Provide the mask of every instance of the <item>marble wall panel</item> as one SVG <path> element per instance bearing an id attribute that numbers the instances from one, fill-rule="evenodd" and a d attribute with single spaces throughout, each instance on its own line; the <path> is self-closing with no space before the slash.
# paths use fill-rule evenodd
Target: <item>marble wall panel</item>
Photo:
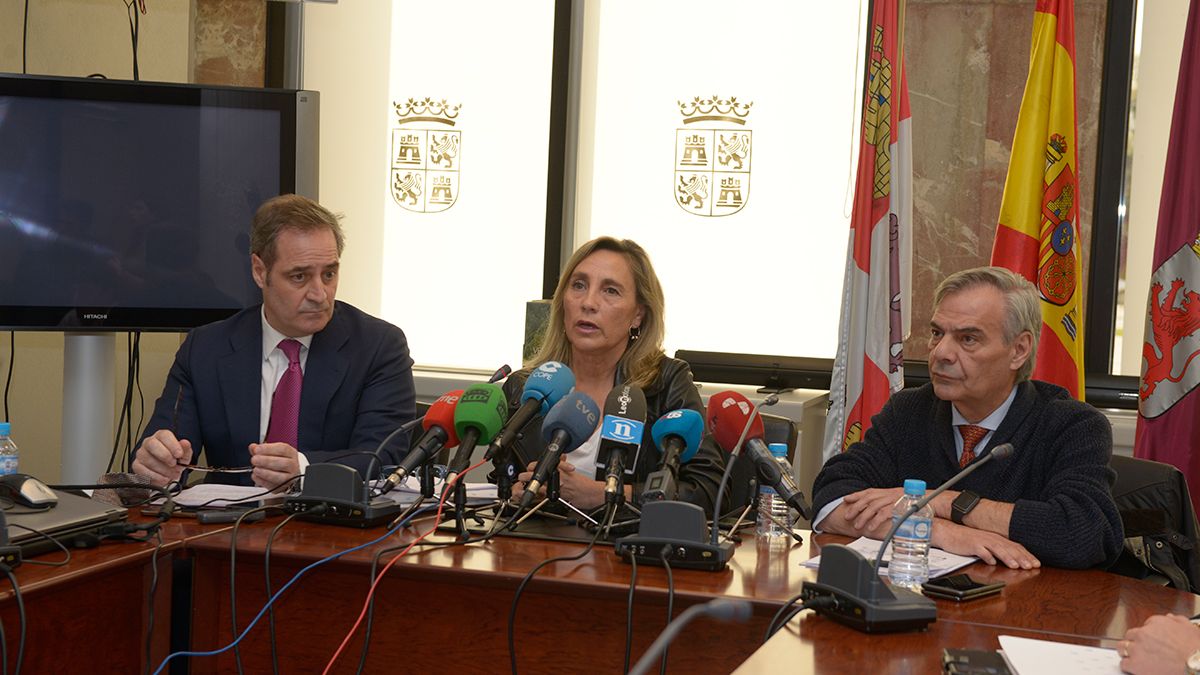
<path id="1" fill-rule="evenodd" d="M 263 87 L 265 80 L 266 26 L 266 3 L 261 0 L 195 0 L 195 14 L 193 35 L 194 55 L 193 82 L 200 84 L 231 85 L 254 87 Z"/>

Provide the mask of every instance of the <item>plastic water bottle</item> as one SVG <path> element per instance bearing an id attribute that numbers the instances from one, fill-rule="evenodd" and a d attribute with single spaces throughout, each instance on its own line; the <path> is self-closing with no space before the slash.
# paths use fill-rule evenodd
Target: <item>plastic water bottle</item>
<path id="1" fill-rule="evenodd" d="M 892 545 L 892 556 L 888 566 L 888 576 L 893 585 L 907 588 L 919 592 L 921 584 L 928 580 L 929 574 L 928 554 L 932 531 L 933 509 L 928 504 L 914 513 L 897 529 Z M 909 479 L 904 481 L 904 495 L 898 500 L 893 508 L 893 525 L 901 519 L 915 503 L 924 496 L 926 487 L 924 480 Z"/>
<path id="2" fill-rule="evenodd" d="M 0 475 L 6 475 L 18 473 L 18 463 L 19 455 L 17 446 L 10 436 L 11 430 L 11 426 L 9 422 L 0 422 Z"/>
<path id="3" fill-rule="evenodd" d="M 759 537 L 776 538 L 790 538 L 788 528 L 780 525 L 776 522 L 788 524 L 792 523 L 792 515 L 786 502 L 779 496 L 774 488 L 768 485 L 760 485 L 758 505 L 758 514 L 756 526 L 756 533 Z M 793 470 L 787 462 L 787 445 L 783 443 L 771 443 L 769 448 L 775 461 L 779 462 L 784 470 L 789 473 Z"/>

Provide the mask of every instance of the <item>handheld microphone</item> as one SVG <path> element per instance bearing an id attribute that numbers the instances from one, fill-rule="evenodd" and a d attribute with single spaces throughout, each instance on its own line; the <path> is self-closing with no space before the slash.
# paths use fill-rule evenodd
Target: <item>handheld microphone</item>
<path id="1" fill-rule="evenodd" d="M 857 552 L 844 545 L 829 545 L 822 547 L 817 582 L 802 582 L 801 597 L 804 602 L 817 598 L 833 598 L 831 605 L 817 608 L 817 612 L 858 630 L 870 633 L 921 629 L 936 619 L 936 605 L 932 600 L 905 588 L 890 587 L 881 580 L 878 572 L 881 558 L 901 524 L 939 495 L 992 459 L 1005 460 L 1014 452 L 1011 442 L 994 448 L 908 508 L 902 518 L 896 519 L 882 543 L 874 565 Z"/>
<path id="2" fill-rule="evenodd" d="M 512 371 L 511 367 L 507 364 L 505 364 L 495 371 L 488 381 L 489 385 L 504 379 L 510 375 Z"/>
<path id="3" fill-rule="evenodd" d="M 679 409 L 667 413 L 652 424 L 651 431 L 652 439 L 663 455 L 660 468 L 648 475 L 642 494 L 642 502 L 661 500 L 674 500 L 678 493 L 677 478 L 680 465 L 689 461 L 697 454 L 702 436 L 704 425 L 703 416 L 695 410 L 687 409 Z"/>
<path id="4" fill-rule="evenodd" d="M 771 394 L 759 404 L 753 406 L 746 397 L 739 393 L 728 390 L 711 396 L 706 411 L 706 416 L 710 431 L 720 447 L 730 453 L 733 458 L 738 457 L 745 438 L 751 435 L 761 439 L 764 433 L 762 419 L 756 412 L 760 406 L 771 406 L 778 402 L 778 395 Z M 712 526 L 710 533 L 711 544 L 716 545 L 719 537 L 719 515 L 724 496 L 735 462 L 731 460 L 727 464 L 718 491 Z"/>
<path id="5" fill-rule="evenodd" d="M 484 456 L 485 460 L 492 460 L 513 442 L 522 428 L 537 415 L 544 415 L 574 388 L 575 378 L 570 368 L 560 362 L 548 361 L 532 371 L 527 379 L 521 395 L 521 405 L 509 418 L 497 437 L 491 442 Z"/>
<path id="6" fill-rule="evenodd" d="M 458 441 L 454 426 L 455 409 L 464 391 L 455 390 L 444 394 L 431 405 L 422 422 L 425 433 L 392 473 L 386 478 L 381 488 L 380 495 L 389 492 L 403 482 L 405 478 L 417 468 L 435 456 L 443 447 L 456 445 Z"/>
<path id="7" fill-rule="evenodd" d="M 460 439 L 458 448 L 448 468 L 447 485 L 468 467 L 476 445 L 480 442 L 487 443 L 491 441 L 507 419 L 508 408 L 507 399 L 502 389 L 497 385 L 488 383 L 471 385 L 462 395 L 454 414 L 454 427 Z"/>
<path id="8" fill-rule="evenodd" d="M 599 408 L 591 398 L 582 392 L 574 392 L 564 397 L 547 413 L 542 426 L 542 435 L 547 445 L 523 494 L 520 506 L 521 510 L 527 509 L 532 503 L 537 494 L 552 472 L 557 470 L 560 457 L 575 450 L 592 435 L 599 420 Z"/>
<path id="9" fill-rule="evenodd" d="M 615 386 L 606 397 L 597 457 L 604 463 L 597 462 L 595 480 L 605 480 L 605 503 L 617 503 L 623 494 L 622 488 L 626 458 L 632 454 L 635 460 L 644 434 L 646 411 L 646 399 L 641 389 L 635 385 L 624 384 Z"/>

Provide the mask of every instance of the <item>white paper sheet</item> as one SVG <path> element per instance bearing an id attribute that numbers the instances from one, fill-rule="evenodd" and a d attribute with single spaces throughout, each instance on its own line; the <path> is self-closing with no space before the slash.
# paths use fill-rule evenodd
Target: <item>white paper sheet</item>
<path id="1" fill-rule="evenodd" d="M 1084 646 L 1001 635 L 999 639 L 1005 657 L 1017 675 L 1058 675 L 1062 673 L 1070 673 L 1090 675 L 1121 675 L 1120 657 L 1115 649 Z"/>
<path id="2" fill-rule="evenodd" d="M 977 561 L 978 557 L 968 556 L 962 556 L 931 547 L 929 551 L 929 574 L 931 578 L 954 571 Z M 861 554 L 870 561 L 874 561 L 882 542 L 878 540 L 865 537 L 861 537 L 846 546 Z M 892 555 L 892 548 L 890 544 L 883 558 L 883 564 L 879 570 L 880 574 L 887 575 L 887 564 L 890 560 Z M 819 567 L 821 556 L 817 556 L 804 562 L 803 566 L 813 568 Z"/>

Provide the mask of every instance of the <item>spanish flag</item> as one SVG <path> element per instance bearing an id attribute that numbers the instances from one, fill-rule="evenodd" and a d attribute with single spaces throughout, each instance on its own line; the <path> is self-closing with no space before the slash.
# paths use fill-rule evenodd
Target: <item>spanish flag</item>
<path id="1" fill-rule="evenodd" d="M 1076 135 L 1073 0 L 1038 0 L 1035 11 L 1029 72 L 1018 119 L 991 260 L 993 265 L 1005 267 L 1023 275 L 1036 285 L 1041 297 L 1043 321 L 1033 378 L 1064 386 L 1077 399 L 1084 395 L 1082 289 L 1078 216 L 1078 167 Z"/>
<path id="2" fill-rule="evenodd" d="M 823 454 L 826 459 L 860 440 L 892 392 L 904 388 L 902 344 L 909 328 L 912 248 L 912 180 L 911 117 L 903 57 L 904 0 L 878 0 L 872 3 L 863 113 L 860 128 L 860 146 L 845 275 L 838 347 L 831 378 L 830 405 L 826 423 Z"/>

